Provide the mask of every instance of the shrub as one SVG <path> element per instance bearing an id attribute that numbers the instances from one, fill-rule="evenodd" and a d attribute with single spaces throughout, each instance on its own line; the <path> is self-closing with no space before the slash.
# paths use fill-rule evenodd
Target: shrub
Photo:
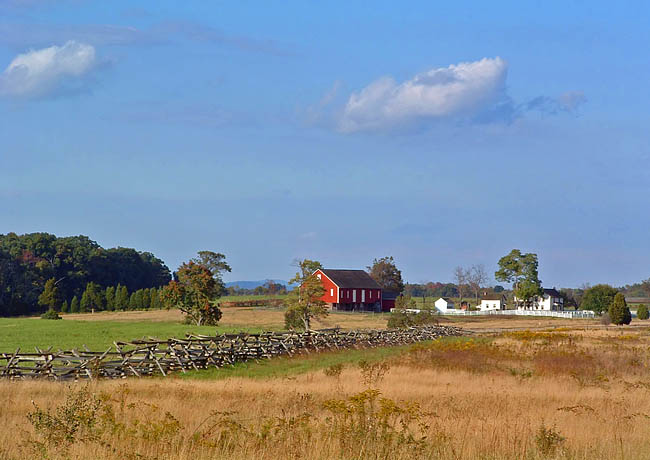
<path id="1" fill-rule="evenodd" d="M 329 366 L 323 370 L 324 374 L 329 377 L 334 377 L 338 379 L 340 376 L 344 367 L 345 366 L 341 363 L 337 363 Z"/>
<path id="2" fill-rule="evenodd" d="M 547 456 L 551 456 L 555 454 L 557 450 L 565 440 L 556 429 L 555 426 L 547 428 L 543 423 L 538 430 L 535 439 L 536 446 L 542 455 Z"/>
<path id="3" fill-rule="evenodd" d="M 645 304 L 641 304 L 638 306 L 637 313 L 637 318 L 641 320 L 646 320 L 650 317 L 650 313 L 648 310 L 647 306 Z"/>
<path id="4" fill-rule="evenodd" d="M 391 366 L 387 363 L 383 362 L 370 363 L 364 360 L 360 360 L 358 364 L 362 374 L 362 378 L 364 383 L 367 387 L 370 387 L 380 383 L 383 379 L 385 375 L 389 370 Z"/>
<path id="5" fill-rule="evenodd" d="M 288 329 L 304 329 L 304 323 L 301 316 L 299 311 L 295 309 L 287 309 L 284 314 L 285 328 Z"/>
<path id="6" fill-rule="evenodd" d="M 406 296 L 400 295 L 396 300 L 395 304 L 395 308 L 400 310 L 405 309 L 413 309 L 417 308 L 416 301 L 409 296 L 408 295 Z"/>
<path id="7" fill-rule="evenodd" d="M 55 310 L 54 310 L 50 308 L 46 312 L 41 315 L 41 319 L 55 320 L 59 320 L 62 319 Z"/>
<path id="8" fill-rule="evenodd" d="M 414 455 L 424 458 L 423 451 L 427 444 L 426 432 L 429 427 L 423 422 L 424 414 L 417 403 L 397 402 L 387 398 L 382 398 L 380 392 L 374 389 L 368 389 L 345 400 L 328 400 L 322 406 L 331 415 L 325 419 L 329 431 L 341 446 L 341 458 L 408 458 Z"/>
<path id="9" fill-rule="evenodd" d="M 89 391 L 87 387 L 83 387 L 78 391 L 70 390 L 64 403 L 53 412 L 48 410 L 43 410 L 35 404 L 35 409 L 27 415 L 35 431 L 42 440 L 33 442 L 43 451 L 48 448 L 66 448 L 73 444 L 78 442 L 93 441 L 98 439 L 98 428 L 97 424 L 99 412 L 102 403 L 100 399 Z"/>
<path id="10" fill-rule="evenodd" d="M 600 319 L 600 323 L 607 326 L 611 324 L 611 319 L 608 313 L 603 313 Z"/>
<path id="11" fill-rule="evenodd" d="M 390 328 L 406 328 L 416 326 L 425 325 L 438 324 L 438 320 L 435 313 L 429 310 L 425 310 L 418 313 L 410 313 L 403 310 L 394 310 L 391 314 L 388 320 L 387 327 Z"/>

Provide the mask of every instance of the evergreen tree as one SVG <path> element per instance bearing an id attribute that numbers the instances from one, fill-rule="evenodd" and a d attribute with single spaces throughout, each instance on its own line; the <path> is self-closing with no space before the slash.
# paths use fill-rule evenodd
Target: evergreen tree
<path id="1" fill-rule="evenodd" d="M 151 308 L 151 296 L 150 289 L 143 289 L 142 296 L 142 308 L 147 309 L 147 310 Z"/>
<path id="2" fill-rule="evenodd" d="M 110 286 L 106 288 L 105 295 L 104 295 L 106 303 L 106 310 L 109 311 L 114 311 L 115 309 L 115 287 Z"/>
<path id="3" fill-rule="evenodd" d="M 69 307 L 67 300 L 65 300 L 62 305 L 61 308 L 61 312 L 64 313 L 68 313 Z"/>
<path id="4" fill-rule="evenodd" d="M 637 309 L 637 318 L 641 320 L 646 320 L 650 317 L 650 313 L 648 310 L 647 306 L 644 304 L 640 304 Z"/>
<path id="5" fill-rule="evenodd" d="M 79 311 L 81 313 L 85 313 L 91 310 L 91 303 L 90 296 L 87 289 L 82 293 L 82 294 Z"/>
<path id="6" fill-rule="evenodd" d="M 150 308 L 153 309 L 160 309 L 160 305 L 159 298 L 158 290 L 154 288 L 153 287 L 150 291 Z"/>
<path id="7" fill-rule="evenodd" d="M 70 306 L 70 312 L 73 313 L 79 313 L 80 311 L 80 307 L 79 300 L 77 296 L 73 296 Z"/>
<path id="8" fill-rule="evenodd" d="M 613 301 L 609 308 L 609 315 L 612 323 L 617 325 L 630 324 L 631 320 L 631 313 L 626 303 L 625 299 L 624 294 L 619 292 L 615 296 Z"/>
<path id="9" fill-rule="evenodd" d="M 130 297 L 128 307 L 129 310 L 136 310 L 137 308 L 137 299 L 136 292 L 133 292 Z"/>
<path id="10" fill-rule="evenodd" d="M 93 282 L 89 282 L 86 286 L 86 288 L 82 295 L 81 304 L 81 312 L 87 312 L 95 310 L 100 311 L 105 309 L 105 299 L 103 293 L 98 284 Z"/>
<path id="11" fill-rule="evenodd" d="M 144 290 L 140 289 L 135 292 L 135 308 L 139 310 L 143 309 L 144 302 L 143 299 L 143 291 Z"/>
<path id="12" fill-rule="evenodd" d="M 58 311 L 61 305 L 61 297 L 54 278 L 49 278 L 45 284 L 43 292 L 39 295 L 38 300 L 38 304 L 43 307 L 53 310 Z"/>
<path id="13" fill-rule="evenodd" d="M 116 289 L 115 300 L 115 310 L 124 310 L 128 308 L 129 298 L 128 289 L 124 286 L 118 284 Z"/>

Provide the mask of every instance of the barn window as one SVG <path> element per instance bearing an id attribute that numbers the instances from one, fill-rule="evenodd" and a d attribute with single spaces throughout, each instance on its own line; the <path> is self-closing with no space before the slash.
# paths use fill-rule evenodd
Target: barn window
<path id="1" fill-rule="evenodd" d="M 334 294 L 334 290 L 332 289 L 334 288 L 330 289 L 330 295 L 333 296 Z"/>

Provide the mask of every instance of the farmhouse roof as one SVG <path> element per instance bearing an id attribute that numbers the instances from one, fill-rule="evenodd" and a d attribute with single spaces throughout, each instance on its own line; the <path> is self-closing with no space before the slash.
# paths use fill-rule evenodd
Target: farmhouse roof
<path id="1" fill-rule="evenodd" d="M 501 301 L 505 298 L 503 294 L 495 293 L 484 293 L 482 296 L 482 300 L 495 301 Z"/>
<path id="2" fill-rule="evenodd" d="M 546 294 L 552 297 L 558 298 L 561 297 L 559 292 L 554 288 L 550 289 L 546 288 L 544 288 L 544 294 Z"/>
<path id="3" fill-rule="evenodd" d="M 446 301 L 446 302 L 454 304 L 452 303 L 454 303 L 452 299 L 448 297 L 442 297 L 440 298 Z"/>
<path id="4" fill-rule="evenodd" d="M 340 288 L 356 288 L 377 289 L 381 288 L 374 279 L 372 279 L 368 273 L 363 270 L 335 269 L 322 269 L 321 271 Z"/>

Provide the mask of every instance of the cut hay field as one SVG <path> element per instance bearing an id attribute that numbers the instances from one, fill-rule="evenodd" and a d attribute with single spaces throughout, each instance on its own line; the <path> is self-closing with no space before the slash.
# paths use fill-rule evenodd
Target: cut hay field
<path id="1" fill-rule="evenodd" d="M 274 373 L 264 369 L 265 364 L 250 364 L 245 375 L 230 374 L 222 378 L 203 380 L 176 377 L 66 385 L 44 382 L 0 382 L 0 459 L 46 458 L 59 459 L 109 458 L 188 459 L 228 458 L 399 459 L 634 459 L 650 459 L 650 328 L 562 328 L 544 331 L 514 331 L 483 337 L 447 339 L 402 348 L 332 353 L 277 361 Z"/>

